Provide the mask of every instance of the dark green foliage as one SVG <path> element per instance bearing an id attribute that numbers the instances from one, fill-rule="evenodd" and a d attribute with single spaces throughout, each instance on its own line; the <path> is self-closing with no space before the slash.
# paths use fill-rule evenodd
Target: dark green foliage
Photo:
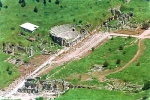
<path id="1" fill-rule="evenodd" d="M 1 1 L 1 0 L 0 1 L 0 7 L 4 6 L 3 5 Z"/>
<path id="2" fill-rule="evenodd" d="M 80 21 L 79 19 L 79 23 L 82 23 L 81 19 Z"/>
<path id="3" fill-rule="evenodd" d="M 108 51 L 111 52 L 111 48 L 109 48 Z"/>
<path id="4" fill-rule="evenodd" d="M 48 0 L 48 2 L 51 2 L 51 0 Z"/>
<path id="5" fill-rule="evenodd" d="M 144 84 L 143 88 L 141 89 L 144 90 L 148 90 L 150 87 L 150 81 L 146 81 Z"/>
<path id="6" fill-rule="evenodd" d="M 38 2 L 40 2 L 40 0 L 35 0 Z"/>
<path id="7" fill-rule="evenodd" d="M 55 3 L 55 4 L 59 4 L 59 0 L 56 0 Z"/>
<path id="8" fill-rule="evenodd" d="M 123 50 L 123 46 L 121 46 L 123 45 L 119 46 L 119 50 Z"/>
<path id="9" fill-rule="evenodd" d="M 12 71 L 8 71 L 8 74 L 11 75 L 12 75 Z"/>
<path id="10" fill-rule="evenodd" d="M 103 64 L 103 67 L 108 67 L 109 64 L 106 60 Z"/>
<path id="11" fill-rule="evenodd" d="M 121 62 L 121 60 L 119 59 L 117 59 L 116 64 L 120 64 Z"/>
<path id="12" fill-rule="evenodd" d="M 137 62 L 136 66 L 140 66 L 140 62 Z"/>
<path id="13" fill-rule="evenodd" d="M 9 65 L 6 70 L 7 71 L 9 71 L 10 67 L 9 69 Z"/>
<path id="14" fill-rule="evenodd" d="M 96 50 L 94 49 L 96 48 L 92 47 L 92 51 Z"/>
<path id="15" fill-rule="evenodd" d="M 25 7 L 26 5 L 26 3 L 22 3 L 21 6 L 21 7 Z"/>
<path id="16" fill-rule="evenodd" d="M 19 0 L 19 2 L 21 5 L 21 7 L 25 7 L 26 5 L 25 0 Z"/>
<path id="17" fill-rule="evenodd" d="M 11 27 L 11 30 L 15 30 L 15 28 L 13 27 Z"/>
<path id="18" fill-rule="evenodd" d="M 19 2 L 21 5 L 22 1 L 23 0 L 19 0 L 18 4 Z"/>
<path id="19" fill-rule="evenodd" d="M 122 54 L 126 54 L 126 50 L 125 52 L 124 50 Z"/>
<path id="20" fill-rule="evenodd" d="M 46 0 L 43 0 L 43 4 L 46 5 Z"/>
<path id="21" fill-rule="evenodd" d="M 5 7 L 4 5 L 4 8 L 8 8 L 7 4 Z"/>
<path id="22" fill-rule="evenodd" d="M 38 11 L 37 7 L 35 7 L 33 11 L 37 13 Z"/>

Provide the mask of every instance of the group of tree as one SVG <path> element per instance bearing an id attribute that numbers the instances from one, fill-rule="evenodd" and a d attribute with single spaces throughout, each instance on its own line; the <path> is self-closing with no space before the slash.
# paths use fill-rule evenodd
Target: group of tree
<path id="1" fill-rule="evenodd" d="M 19 4 L 21 4 L 21 7 L 25 7 L 26 5 L 25 0 L 19 0 Z"/>

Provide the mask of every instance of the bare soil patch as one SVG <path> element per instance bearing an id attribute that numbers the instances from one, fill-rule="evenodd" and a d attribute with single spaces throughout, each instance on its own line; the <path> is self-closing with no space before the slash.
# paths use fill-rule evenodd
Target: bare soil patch
<path id="1" fill-rule="evenodd" d="M 50 57 L 50 55 L 37 55 L 33 57 L 32 57 L 29 63 L 28 64 L 24 64 L 19 67 L 19 71 L 21 75 L 19 76 L 24 76 L 34 71 L 36 67 L 40 66 L 40 65 Z"/>
<path id="2" fill-rule="evenodd" d="M 122 34 L 133 35 L 138 35 L 142 34 L 145 30 L 144 30 L 139 27 L 140 28 L 134 29 L 122 30 L 118 30 L 114 32 L 116 33 Z"/>

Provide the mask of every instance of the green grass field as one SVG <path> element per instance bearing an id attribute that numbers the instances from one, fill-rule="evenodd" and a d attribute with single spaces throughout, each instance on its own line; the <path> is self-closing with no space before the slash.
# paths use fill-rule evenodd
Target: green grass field
<path id="1" fill-rule="evenodd" d="M 122 71 L 118 73 L 114 74 L 108 76 L 108 78 L 116 78 L 121 79 L 125 81 L 129 81 L 134 83 L 143 84 L 144 82 L 149 80 L 150 78 L 149 70 L 150 68 L 150 55 L 149 57 L 150 53 L 150 48 L 149 43 L 150 45 L 150 40 L 146 39 L 148 40 L 144 40 L 146 41 L 144 42 L 146 47 L 142 56 L 134 63 L 129 66 L 129 67 Z M 138 66 L 135 65 L 139 62 L 141 64 Z"/>
<path id="2" fill-rule="evenodd" d="M 150 20 L 150 13 L 147 12 L 150 12 L 150 2 L 147 0 L 131 0 L 130 3 L 126 4 L 127 5 L 122 5 L 121 7 L 121 11 L 126 12 L 126 13 L 131 11 L 134 12 L 134 19 L 133 17 L 132 22 L 144 23 L 142 22 Z"/>
<path id="3" fill-rule="evenodd" d="M 141 96 L 139 93 L 138 95 L 136 94 L 130 93 L 132 94 L 128 93 L 125 93 L 116 91 L 100 90 L 84 89 L 72 89 L 70 90 L 63 95 L 55 99 L 58 100 L 135 100 L 142 97 Z"/>
<path id="4" fill-rule="evenodd" d="M 0 89 L 5 87 L 9 85 L 14 79 L 18 77 L 19 73 L 17 70 L 17 68 L 14 68 L 13 65 L 3 61 L 9 57 L 9 55 L 5 56 L 7 55 L 3 53 L 0 53 L 1 57 L 0 55 Z"/>
<path id="5" fill-rule="evenodd" d="M 106 68 L 112 69 L 116 67 L 117 66 L 121 66 L 128 62 L 134 56 L 137 51 L 137 43 L 133 43 L 136 40 L 133 38 L 125 38 L 117 37 L 115 38 L 114 38 L 105 43 L 95 50 L 88 56 L 80 60 L 74 61 L 65 65 L 64 64 L 65 68 L 60 71 L 56 75 L 55 73 L 54 78 L 64 78 L 68 76 L 73 74 L 86 73 L 91 69 L 92 69 L 93 65 L 96 64 L 103 65 L 103 64 L 106 60 L 109 64 L 110 65 Z M 51 75 L 62 68 L 63 66 L 55 69 L 50 72 Z M 116 64 L 117 59 L 120 59 L 121 61 L 121 63 L 120 64 Z M 118 50 L 120 46 L 121 45 L 123 46 L 123 50 Z M 43 78 L 47 76 L 45 74 L 45 76 Z M 131 44 L 132 41 L 133 44 Z"/>
<path id="6" fill-rule="evenodd" d="M 107 10 L 110 8 L 111 4 L 112 3 L 108 0 L 103 0 L 98 2 L 97 0 L 86 0 L 86 2 L 82 0 L 71 1 L 69 0 L 61 0 L 59 5 L 55 4 L 55 0 L 52 0 L 52 2 L 47 2 L 45 7 L 42 1 L 38 2 L 35 1 L 37 0 L 24 0 L 26 1 L 26 5 L 25 7 L 21 7 L 17 0 L 16 1 L 8 0 L 1 0 L 3 4 L 3 6 L 7 5 L 9 7 L 7 8 L 1 8 L 0 13 L 0 25 L 1 23 L 0 31 L 1 29 L 0 36 L 0 41 L 5 41 L 20 42 L 24 44 L 27 41 L 21 37 L 20 38 L 16 38 L 19 36 L 17 36 L 20 31 L 19 25 L 20 25 L 26 22 L 30 22 L 39 26 L 40 26 L 37 32 L 34 33 L 39 33 L 42 35 L 48 35 L 48 33 L 51 27 L 57 25 L 68 23 L 78 24 L 82 24 L 91 23 L 93 27 L 93 28 L 101 23 L 105 20 L 110 16 L 110 12 Z M 115 5 L 113 6 L 122 4 L 120 0 L 115 0 L 114 4 Z M 38 12 L 37 13 L 33 12 L 33 10 L 35 6 L 38 8 Z M 14 30 L 10 29 L 12 28 L 16 29 Z"/>

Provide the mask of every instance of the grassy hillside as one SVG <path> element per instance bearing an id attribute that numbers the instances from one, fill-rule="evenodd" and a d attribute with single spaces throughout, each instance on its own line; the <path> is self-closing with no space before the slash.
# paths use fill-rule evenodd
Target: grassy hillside
<path id="1" fill-rule="evenodd" d="M 100 0 L 102 1 L 94 0 L 86 0 L 86 2 L 83 0 L 78 0 L 74 1 L 70 0 L 60 0 L 60 2 L 59 4 L 55 4 L 55 0 L 52 0 L 52 2 L 49 2 L 47 1 L 46 5 L 44 5 L 42 0 L 39 1 L 41 2 L 36 2 L 36 0 L 25 0 L 26 4 L 26 6 L 25 7 L 21 7 L 21 6 L 18 2 L 18 0 L 13 1 L 11 0 L 1 0 L 3 4 L 3 6 L 0 11 L 0 25 L 1 23 L 0 31 L 1 29 L 0 36 L 1 36 L 0 41 L 5 41 L 20 42 L 27 42 L 27 41 L 21 38 L 16 38 L 19 36 L 17 36 L 20 31 L 19 25 L 20 25 L 26 22 L 30 22 L 39 26 L 40 26 L 37 32 L 35 33 L 39 33 L 43 35 L 48 35 L 48 33 L 51 27 L 56 25 L 68 23 L 81 24 L 91 23 L 93 27 L 97 26 L 98 25 L 108 18 L 110 16 L 110 12 L 108 10 L 111 6 L 112 5 L 110 1 L 108 0 Z M 115 0 L 114 4 L 115 5 L 113 6 L 122 4 L 120 0 Z M 33 11 L 36 6 L 38 10 L 38 12 L 37 13 Z M 8 8 L 4 8 L 7 4 Z"/>
<path id="2" fill-rule="evenodd" d="M 98 90 L 82 89 L 72 89 L 68 91 L 68 92 L 61 96 L 56 99 L 57 100 L 137 100 L 135 99 L 140 98 L 141 95 L 131 94 L 123 93 L 115 91 L 102 90 Z"/>
<path id="3" fill-rule="evenodd" d="M 143 84 L 144 82 L 149 80 L 150 78 L 149 70 L 150 68 L 150 56 L 149 58 L 150 52 L 149 53 L 150 49 L 150 46 L 149 48 L 150 40 L 146 39 L 148 40 L 145 40 L 145 45 L 146 47 L 143 54 L 136 62 L 131 65 L 126 69 L 122 71 L 119 73 L 113 74 L 108 76 L 108 78 L 116 78 L 121 79 L 125 81 L 129 81 L 135 83 Z M 137 63 L 140 63 L 139 67 L 138 65 L 137 67 Z"/>
<path id="4" fill-rule="evenodd" d="M 18 77 L 19 74 L 16 68 L 12 67 L 13 65 L 3 61 L 9 57 L 10 56 L 3 53 L 0 53 L 0 89 L 5 87 L 9 85 L 16 77 Z"/>

